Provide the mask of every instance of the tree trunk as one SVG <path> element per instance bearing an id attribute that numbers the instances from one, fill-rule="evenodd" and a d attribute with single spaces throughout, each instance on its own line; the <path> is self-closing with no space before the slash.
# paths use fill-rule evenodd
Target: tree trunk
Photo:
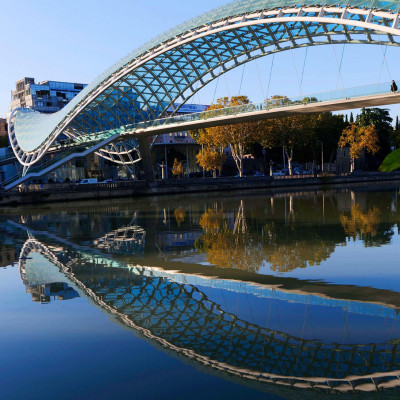
<path id="1" fill-rule="evenodd" d="M 289 153 L 286 148 L 285 150 L 288 162 L 289 176 L 293 175 L 292 166 L 293 153 L 293 149 L 291 149 Z"/>
<path id="2" fill-rule="evenodd" d="M 243 159 L 241 147 L 240 144 L 237 149 L 235 146 L 231 145 L 230 145 L 232 156 L 234 160 L 239 173 L 239 176 L 242 177 L 243 175 Z"/>
<path id="3" fill-rule="evenodd" d="M 216 178 L 216 169 L 213 169 L 213 178 Z"/>
<path id="4" fill-rule="evenodd" d="M 241 144 L 239 144 L 240 160 L 240 177 L 243 177 L 243 148 Z"/>

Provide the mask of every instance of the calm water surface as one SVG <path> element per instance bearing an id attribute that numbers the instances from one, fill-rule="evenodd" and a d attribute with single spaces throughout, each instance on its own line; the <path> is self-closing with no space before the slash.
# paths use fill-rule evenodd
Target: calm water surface
<path id="1" fill-rule="evenodd" d="M 48 205 L 40 207 L 0 209 L 0 399 L 117 399 L 121 398 L 144 399 L 394 399 L 400 398 L 400 262 L 400 207 L 397 187 L 362 189 L 269 195 L 264 193 L 175 197 Z"/>

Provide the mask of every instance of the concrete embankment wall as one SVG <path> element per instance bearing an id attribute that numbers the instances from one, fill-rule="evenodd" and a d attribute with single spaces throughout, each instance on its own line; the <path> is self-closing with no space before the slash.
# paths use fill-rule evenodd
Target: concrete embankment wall
<path id="1" fill-rule="evenodd" d="M 400 184 L 400 171 L 388 174 L 380 173 L 371 173 L 343 176 L 317 176 L 295 177 L 262 177 L 232 178 L 182 179 L 159 181 L 149 184 L 143 181 L 115 182 L 116 183 L 86 185 L 64 184 L 32 185 L 19 191 L 0 192 L 0 206 L 4 206 L 28 204 L 41 204 L 51 202 L 86 200 L 97 200 L 110 198 L 152 196 L 168 194 L 201 193 L 224 191 L 241 191 L 246 192 L 263 189 L 270 193 L 277 192 L 307 189 L 312 190 L 327 189 L 335 187 L 344 187 L 386 184 Z"/>

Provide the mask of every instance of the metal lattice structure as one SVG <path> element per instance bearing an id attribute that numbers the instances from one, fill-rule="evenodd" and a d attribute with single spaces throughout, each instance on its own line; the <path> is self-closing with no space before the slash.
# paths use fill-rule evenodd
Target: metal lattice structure
<path id="1" fill-rule="evenodd" d="M 399 46 L 399 1 L 386 2 L 380 1 L 340 1 L 330 0 L 323 6 L 309 0 L 299 3 L 294 0 L 282 1 L 272 0 L 237 0 L 185 23 L 147 43 L 118 62 L 88 86 L 62 110 L 55 114 L 45 115 L 26 109 L 16 109 L 11 116 L 9 126 L 10 142 L 19 161 L 26 168 L 39 161 L 62 134 L 73 140 L 82 136 L 93 134 L 165 116 L 168 108 L 184 103 L 206 85 L 222 74 L 252 60 L 286 50 L 318 45 L 348 43 L 362 43 Z M 122 144 L 105 146 L 98 154 L 111 160 L 123 163 L 134 162 L 141 156 L 127 156 L 137 151 L 137 146 L 135 141 L 129 148 Z"/>
<path id="2" fill-rule="evenodd" d="M 318 340 L 307 340 L 251 323 L 226 310 L 220 305 L 211 300 L 196 286 L 158 277 L 150 273 L 143 267 L 122 268 L 111 261 L 107 262 L 60 247 L 49 247 L 31 237 L 25 244 L 20 254 L 19 269 L 26 283 L 25 271 L 27 261 L 33 252 L 40 252 L 61 272 L 72 286 L 126 326 L 140 333 L 145 337 L 180 356 L 201 364 L 213 371 L 221 372 L 252 382 L 266 383 L 303 388 L 342 391 L 371 391 L 400 386 L 400 352 L 398 339 L 382 343 L 356 344 L 342 344 L 325 342 Z"/>

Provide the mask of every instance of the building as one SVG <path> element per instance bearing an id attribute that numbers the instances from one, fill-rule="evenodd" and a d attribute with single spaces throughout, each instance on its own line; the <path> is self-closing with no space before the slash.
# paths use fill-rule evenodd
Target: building
<path id="1" fill-rule="evenodd" d="M 7 124 L 6 119 L 0 118 L 0 138 L 7 137 Z"/>
<path id="2" fill-rule="evenodd" d="M 196 156 L 200 148 L 200 147 L 188 132 L 178 132 L 176 133 L 162 134 L 157 137 L 152 148 L 152 154 L 155 165 L 155 171 L 157 178 L 161 177 L 160 165 L 166 165 L 167 177 L 171 177 L 171 169 L 175 158 L 184 163 L 186 174 L 201 171 L 196 161 Z M 175 115 L 182 115 L 204 112 L 208 107 L 207 105 L 189 104 L 184 104 L 179 109 Z M 174 108 L 170 107 L 167 111 L 170 116 L 174 112 Z M 175 104 L 176 108 L 180 106 L 179 104 Z"/>
<path id="3" fill-rule="evenodd" d="M 87 86 L 87 84 L 50 81 L 36 83 L 34 78 L 25 77 L 16 82 L 16 89 L 12 91 L 10 108 L 11 112 L 19 107 L 28 108 L 43 113 L 53 113 L 59 111 L 83 89 Z M 170 171 L 175 158 L 184 163 L 187 174 L 199 170 L 196 160 L 196 155 L 200 147 L 190 136 L 188 131 L 161 135 L 157 137 L 154 143 L 152 138 L 150 141 L 156 176 L 161 177 L 160 165 L 166 165 L 167 176 L 171 176 Z M 124 178 L 131 177 L 131 171 L 125 166 L 107 161 L 96 154 L 92 154 L 86 157 L 72 161 L 61 167 L 39 181 L 47 181 L 50 177 L 53 181 L 78 180 L 90 177 L 105 178 Z M 182 115 L 202 112 L 208 108 L 204 105 L 186 104 L 172 104 L 167 111 L 167 115 Z M 139 176 L 140 166 L 134 165 L 135 176 Z M 130 92 L 130 96 L 133 100 L 139 95 Z M 137 108 L 141 107 L 139 103 L 135 102 Z"/>
<path id="4" fill-rule="evenodd" d="M 10 107 L 11 111 L 19 107 L 28 108 L 44 113 L 53 113 L 59 111 L 83 89 L 88 85 L 80 83 L 75 83 L 52 81 L 44 81 L 39 83 L 35 83 L 35 79 L 26 77 L 16 82 L 16 89 L 11 92 L 11 100 Z"/>
<path id="5" fill-rule="evenodd" d="M 8 146 L 9 145 L 8 141 L 7 124 L 6 119 L 0 118 L 0 148 L 3 148 Z"/>

